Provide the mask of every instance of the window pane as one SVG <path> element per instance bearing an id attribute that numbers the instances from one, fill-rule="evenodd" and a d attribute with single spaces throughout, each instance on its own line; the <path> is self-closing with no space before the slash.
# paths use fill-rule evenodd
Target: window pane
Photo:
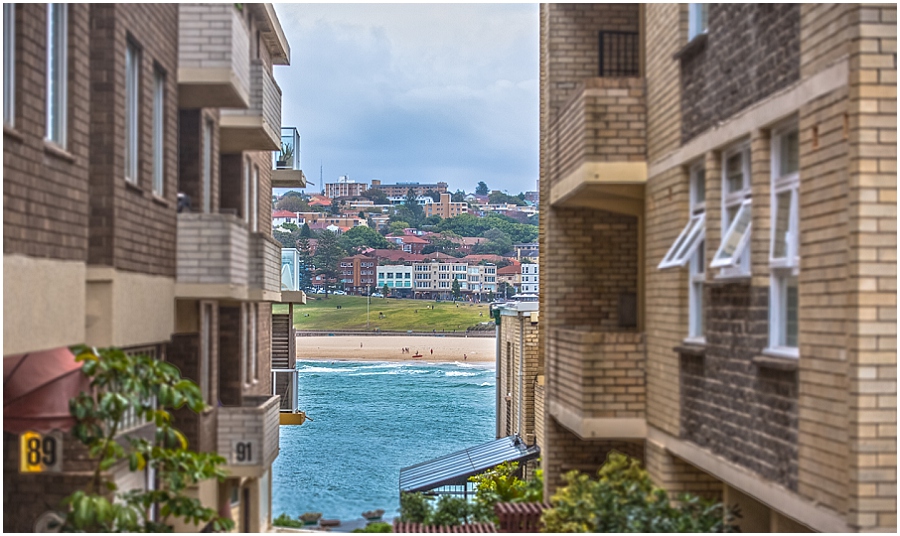
<path id="1" fill-rule="evenodd" d="M 694 205 L 705 203 L 705 168 L 694 169 L 693 176 L 693 188 L 692 195 L 693 193 L 692 201 Z"/>
<path id="2" fill-rule="evenodd" d="M 742 153 L 738 153 L 728 157 L 726 167 L 726 180 L 727 192 L 730 193 L 741 191 L 743 188 L 744 181 L 743 170 L 743 162 Z"/>
<path id="3" fill-rule="evenodd" d="M 776 205 L 774 235 L 772 258 L 783 258 L 787 256 L 788 242 L 788 235 L 790 218 L 791 198 L 792 192 L 789 190 L 776 195 Z"/>
<path id="4" fill-rule="evenodd" d="M 154 89 L 154 100 L 153 121 L 154 127 L 153 148 L 154 156 L 153 160 L 154 166 L 154 180 L 153 189 L 156 194 L 161 196 L 164 195 L 164 129 L 165 91 L 165 75 L 157 71 L 155 72 Z"/>
<path id="5" fill-rule="evenodd" d="M 799 146 L 798 131 L 793 131 L 780 137 L 780 175 L 783 176 L 799 171 Z"/>
<path id="6" fill-rule="evenodd" d="M 738 254 L 739 256 L 738 248 L 742 243 L 751 223 L 751 212 L 749 203 L 744 203 L 741 207 L 737 214 L 734 222 L 729 228 L 713 261 L 713 267 L 715 267 L 734 263 Z"/>
<path id="7" fill-rule="evenodd" d="M 785 325 L 784 346 L 791 347 L 798 347 L 798 289 L 796 276 L 786 277 L 784 297 L 785 303 Z"/>
<path id="8" fill-rule="evenodd" d="M 742 205 L 739 204 L 726 207 L 726 219 L 725 226 L 726 232 L 728 227 L 733 222 L 735 217 L 741 206 Z"/>
<path id="9" fill-rule="evenodd" d="M 66 72 L 66 35 L 67 29 L 66 20 L 67 6 L 63 4 L 49 4 L 48 12 L 47 43 L 48 58 L 47 71 L 47 138 L 61 146 L 65 147 L 65 124 Z"/>
<path id="10" fill-rule="evenodd" d="M 703 282 L 692 282 L 692 323 L 689 335 L 693 337 L 699 337 L 704 335 L 705 331 L 704 306 L 703 299 Z"/>

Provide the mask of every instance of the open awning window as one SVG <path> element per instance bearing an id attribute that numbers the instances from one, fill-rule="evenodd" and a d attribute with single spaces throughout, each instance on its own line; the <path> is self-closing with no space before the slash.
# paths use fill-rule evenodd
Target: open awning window
<path id="1" fill-rule="evenodd" d="M 723 238 L 720 246 L 713 258 L 711 265 L 712 268 L 724 268 L 733 266 L 737 266 L 740 262 L 741 256 L 749 243 L 749 239 L 751 234 L 751 200 L 747 199 L 741 204 L 739 209 L 733 218 L 732 222 Z"/>
<path id="2" fill-rule="evenodd" d="M 675 267 L 683 267 L 689 260 L 701 242 L 703 242 L 705 235 L 705 212 L 692 217 L 679 235 L 658 266 L 658 269 L 665 269 Z"/>
<path id="3" fill-rule="evenodd" d="M 528 446 L 517 436 L 513 435 L 459 451 L 412 466 L 401 469 L 399 483 L 401 492 L 418 492 L 427 491 L 446 486 L 464 486 L 470 476 L 482 473 L 504 462 L 523 462 L 536 458 L 541 454 L 538 445 Z"/>

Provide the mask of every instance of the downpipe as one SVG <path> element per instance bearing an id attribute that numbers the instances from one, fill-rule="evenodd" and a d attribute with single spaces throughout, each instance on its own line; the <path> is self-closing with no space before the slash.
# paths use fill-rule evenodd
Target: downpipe
<path id="1" fill-rule="evenodd" d="M 524 367 L 525 362 L 524 355 L 524 316 L 520 310 L 518 314 L 520 321 L 519 348 L 518 371 L 518 397 L 517 428 L 517 433 L 524 442 L 523 431 L 523 389 Z"/>
<path id="2" fill-rule="evenodd" d="M 497 439 L 501 438 L 501 424 L 500 420 L 501 412 L 501 385 L 500 350 L 501 346 L 500 339 L 500 324 L 495 324 L 495 339 L 496 343 L 495 358 L 495 385 L 496 389 L 495 414 L 495 436 Z"/>

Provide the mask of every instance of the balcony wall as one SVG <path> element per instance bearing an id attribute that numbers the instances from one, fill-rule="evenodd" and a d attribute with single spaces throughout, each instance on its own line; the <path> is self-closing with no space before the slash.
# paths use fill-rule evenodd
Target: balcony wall
<path id="1" fill-rule="evenodd" d="M 259 60 L 251 60 L 250 65 L 250 91 L 249 106 L 244 109 L 222 109 L 220 119 L 220 149 L 222 153 L 234 153 L 243 151 L 266 150 L 274 151 L 280 149 L 281 109 L 281 91 L 271 71 Z"/>
<path id="2" fill-rule="evenodd" d="M 642 197 L 642 186 L 646 179 L 646 113 L 644 84 L 640 78 L 598 78 L 586 78 L 576 89 L 548 130 L 548 146 L 554 149 L 548 152 L 548 176 L 551 189 L 551 203 L 555 206 L 587 206 L 592 198 L 621 197 L 619 203 L 631 200 L 636 208 L 641 204 L 633 201 Z"/>
<path id="3" fill-rule="evenodd" d="M 645 351 L 643 334 L 630 332 L 603 332 L 586 329 L 549 329 L 549 344 L 547 394 L 550 413 L 562 424 L 583 438 L 617 437 L 642 437 L 646 434 L 644 421 L 646 402 L 644 371 L 645 365 Z"/>
<path id="4" fill-rule="evenodd" d="M 256 476 L 267 470 L 279 453 L 279 396 L 261 396 L 259 397 L 244 397 L 242 407 L 218 407 L 218 427 L 217 452 L 226 458 L 228 471 L 234 476 Z M 239 460 L 238 443 L 243 443 L 245 459 Z M 250 455 L 247 456 L 248 444 Z"/>
<path id="5" fill-rule="evenodd" d="M 249 234 L 244 223 L 234 215 L 219 214 L 180 213 L 178 217 L 177 231 L 176 292 L 177 297 L 242 299 L 246 297 L 246 291 L 249 281 Z"/>
<path id="6" fill-rule="evenodd" d="M 251 298 L 263 301 L 274 301 L 280 298 L 280 282 L 281 246 L 271 236 L 261 233 L 250 233 L 250 264 L 249 268 L 251 293 Z"/>
<path id="7" fill-rule="evenodd" d="M 179 107 L 184 108 L 223 107 L 246 108 L 250 103 L 251 82 L 250 61 L 250 38 L 240 14 L 232 4 L 180 4 L 179 9 L 178 77 L 179 89 Z"/>

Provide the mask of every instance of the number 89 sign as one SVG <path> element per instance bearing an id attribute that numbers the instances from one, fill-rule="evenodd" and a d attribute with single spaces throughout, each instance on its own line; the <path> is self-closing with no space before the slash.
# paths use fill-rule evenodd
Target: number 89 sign
<path id="1" fill-rule="evenodd" d="M 29 431 L 20 435 L 20 472 L 27 473 L 54 472 L 60 472 L 62 468 L 62 440 L 61 433 L 57 432 L 46 434 Z"/>

